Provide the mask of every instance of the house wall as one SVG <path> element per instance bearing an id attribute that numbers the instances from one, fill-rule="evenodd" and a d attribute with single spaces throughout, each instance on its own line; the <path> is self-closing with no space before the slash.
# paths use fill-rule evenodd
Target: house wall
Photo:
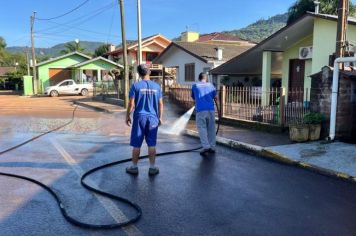
<path id="1" fill-rule="evenodd" d="M 102 60 L 99 60 L 85 65 L 79 68 L 78 69 L 76 77 L 79 78 L 81 73 L 84 71 L 82 70 L 96 70 L 97 72 L 97 81 L 101 81 L 102 77 L 105 74 L 101 71 L 105 70 L 108 71 L 112 69 L 117 68 L 118 69 L 119 67 L 107 62 Z"/>
<path id="2" fill-rule="evenodd" d="M 337 21 L 332 21 L 315 18 L 314 22 L 314 26 L 313 51 L 312 74 L 316 73 L 320 71 L 322 67 L 329 64 L 329 56 L 335 52 L 336 42 Z M 352 43 L 356 41 L 356 26 L 354 25 L 348 24 L 347 36 L 348 40 L 352 42 Z"/>
<path id="3" fill-rule="evenodd" d="M 205 68 L 209 68 L 209 70 L 213 68 L 213 64 L 207 63 L 206 63 L 191 55 L 183 51 L 176 48 L 172 48 L 170 53 L 167 53 L 162 61 L 163 66 L 168 67 L 180 67 L 178 68 L 177 77 L 177 82 L 182 85 L 189 85 L 197 81 L 198 81 L 198 77 L 199 73 L 203 72 Z M 186 82 L 185 79 L 185 64 L 189 64 L 187 63 L 195 63 L 195 81 L 193 82 Z"/>
<path id="4" fill-rule="evenodd" d="M 71 66 L 82 62 L 88 60 L 88 59 L 83 57 L 79 55 L 74 54 L 74 55 L 69 56 L 60 60 L 55 61 L 38 67 L 38 76 L 40 83 L 43 92 L 45 87 L 49 86 L 49 69 L 52 68 L 66 68 Z M 72 72 L 72 80 L 75 76 L 75 73 Z"/>
<path id="5" fill-rule="evenodd" d="M 299 57 L 299 48 L 301 47 L 312 46 L 313 44 L 313 35 L 309 35 L 295 44 L 290 46 L 288 49 L 283 52 L 282 73 L 282 87 L 287 88 L 289 87 L 289 63 L 290 59 L 298 59 Z M 304 84 L 304 88 L 306 88 L 310 89 L 311 85 L 311 80 L 309 76 L 310 75 L 312 74 L 312 60 L 308 58 L 305 62 Z M 287 91 L 285 92 L 288 92 L 288 88 Z"/>
<path id="6" fill-rule="evenodd" d="M 146 61 L 146 57 L 145 52 L 156 52 L 160 54 L 171 42 L 159 37 L 158 37 L 151 41 L 144 43 L 143 44 L 142 50 L 143 54 L 143 58 L 142 59 L 144 63 Z M 133 48 L 128 51 L 128 64 L 131 65 L 135 65 L 135 64 L 137 60 L 137 47 Z M 118 61 L 118 63 L 123 64 L 123 59 L 122 52 L 115 56 L 121 57 L 120 58 Z"/>

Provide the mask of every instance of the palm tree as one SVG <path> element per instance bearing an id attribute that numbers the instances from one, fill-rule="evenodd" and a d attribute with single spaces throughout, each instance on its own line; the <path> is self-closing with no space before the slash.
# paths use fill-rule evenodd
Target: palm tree
<path id="1" fill-rule="evenodd" d="M 77 51 L 78 52 L 84 52 L 85 48 L 83 48 L 80 46 L 80 42 L 76 43 L 77 42 L 70 42 L 68 43 L 67 43 L 63 46 L 67 49 L 60 50 L 62 51 L 60 53 L 64 55 L 65 54 L 66 54 Z"/>
<path id="2" fill-rule="evenodd" d="M 307 11 L 314 12 L 315 8 L 314 0 L 298 0 L 289 8 L 288 13 L 288 17 L 287 24 L 289 24 L 293 22 L 305 14 Z M 320 2 L 320 13 L 324 14 L 328 14 L 337 15 L 337 11 L 338 5 L 339 0 L 323 0 L 321 1 Z M 350 0 L 349 3 L 349 14 L 350 16 L 354 16 L 356 12 L 356 7 Z"/>

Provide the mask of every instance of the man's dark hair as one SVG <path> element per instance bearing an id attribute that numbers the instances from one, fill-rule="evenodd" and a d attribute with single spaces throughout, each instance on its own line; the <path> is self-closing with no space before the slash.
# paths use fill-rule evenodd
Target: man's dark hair
<path id="1" fill-rule="evenodd" d="M 145 76 L 149 74 L 150 74 L 150 70 L 148 66 L 145 64 L 140 64 L 137 68 L 137 70 L 140 76 Z"/>
<path id="2" fill-rule="evenodd" d="M 205 77 L 207 80 L 207 74 L 203 72 L 202 71 L 199 75 L 198 79 L 200 80 L 198 81 L 202 81 Z"/>

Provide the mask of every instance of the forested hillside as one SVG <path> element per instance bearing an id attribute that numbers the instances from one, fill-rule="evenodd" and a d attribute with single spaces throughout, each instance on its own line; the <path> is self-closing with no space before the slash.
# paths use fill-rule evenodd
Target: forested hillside
<path id="1" fill-rule="evenodd" d="M 286 13 L 284 14 L 279 14 L 274 16 L 267 19 L 263 19 L 259 20 L 254 23 L 251 24 L 246 27 L 240 29 L 228 31 L 223 32 L 235 35 L 240 37 L 240 38 L 256 42 L 260 42 L 261 41 L 280 29 L 285 26 L 288 18 L 288 14 Z"/>

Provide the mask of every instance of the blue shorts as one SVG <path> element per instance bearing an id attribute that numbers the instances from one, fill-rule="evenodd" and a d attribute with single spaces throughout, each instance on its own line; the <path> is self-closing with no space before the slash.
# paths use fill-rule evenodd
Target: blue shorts
<path id="1" fill-rule="evenodd" d="M 136 148 L 140 148 L 142 145 L 144 139 L 145 139 L 148 146 L 149 147 L 155 147 L 156 145 L 158 128 L 159 122 L 158 118 L 151 116 L 137 116 L 139 117 L 134 117 L 131 132 L 131 138 L 130 145 Z"/>

